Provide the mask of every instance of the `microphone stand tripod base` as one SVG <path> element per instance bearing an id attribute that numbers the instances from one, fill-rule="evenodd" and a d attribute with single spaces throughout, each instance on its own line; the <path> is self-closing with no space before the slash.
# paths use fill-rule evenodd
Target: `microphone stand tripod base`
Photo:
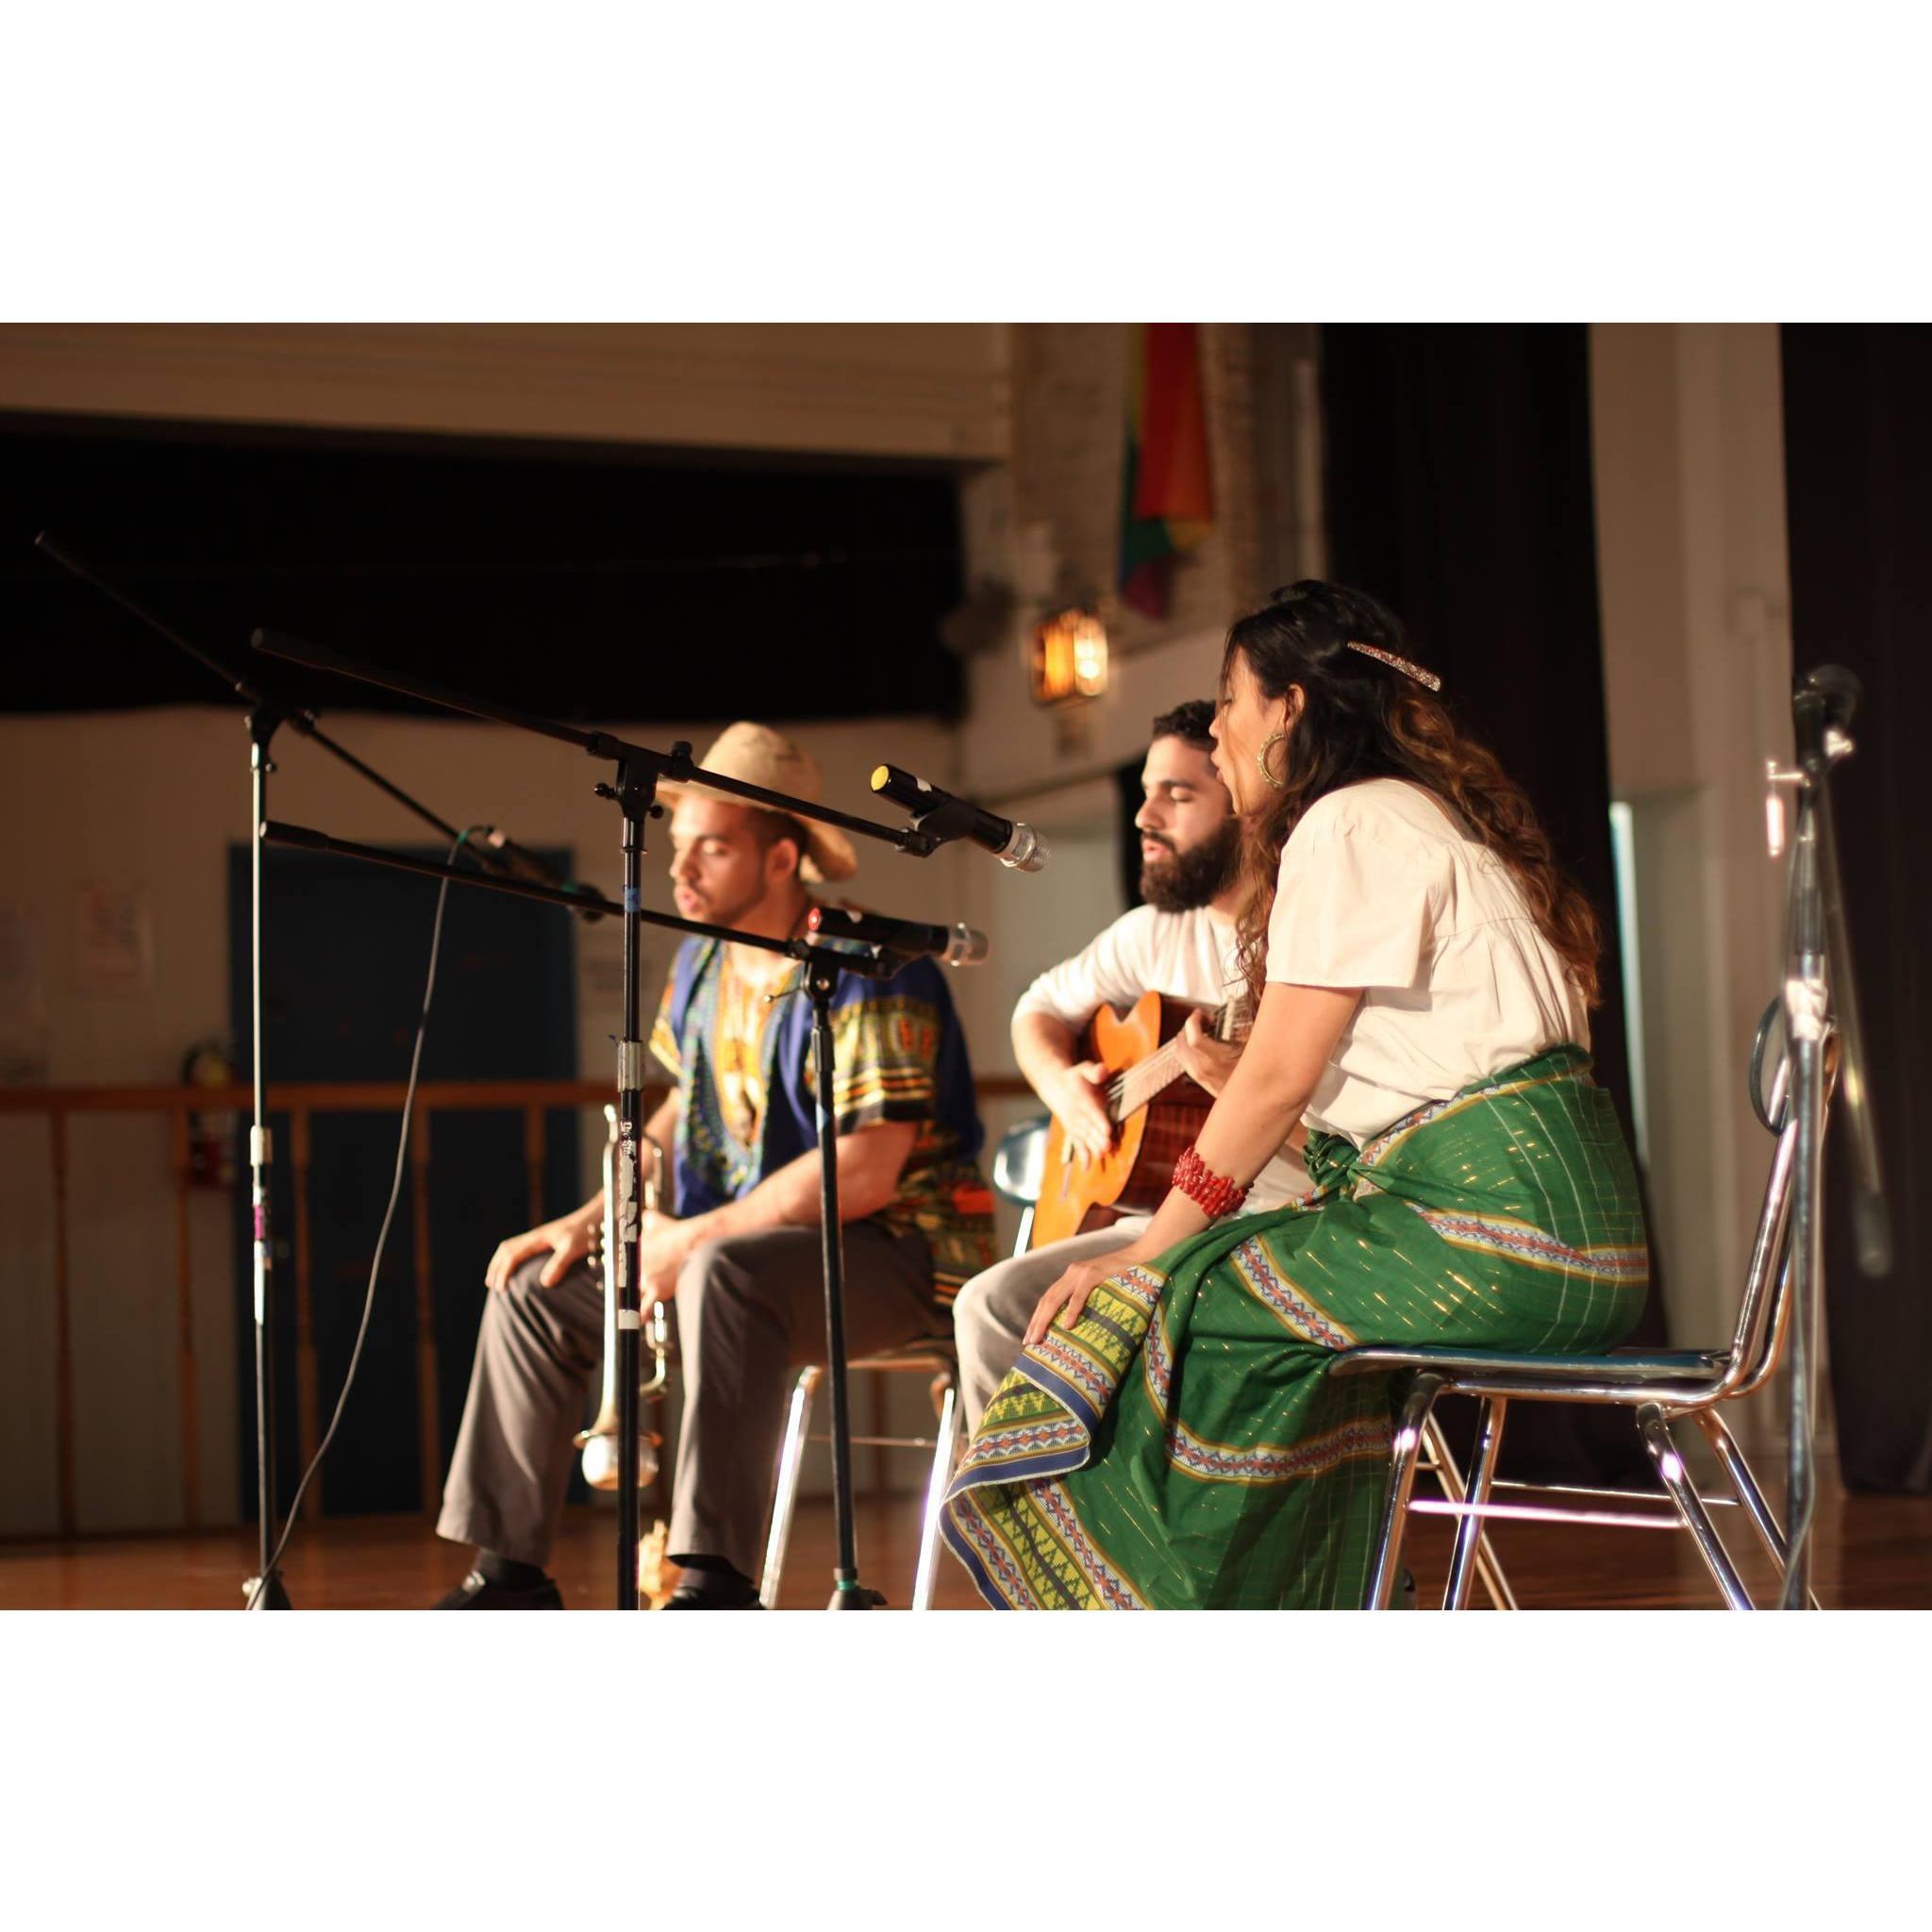
<path id="1" fill-rule="evenodd" d="M 840 1579 L 837 1583 L 834 1593 L 826 1607 L 830 1610 L 864 1610 L 886 1606 L 886 1598 L 879 1592 L 854 1581 Z"/>
<path id="2" fill-rule="evenodd" d="M 258 1610 L 291 1610 L 292 1605 L 277 1571 L 270 1573 L 266 1586 L 261 1591 L 258 1600 L 254 1599 L 258 1577 L 249 1577 L 243 1585 L 244 1608 L 251 1607 Z"/>

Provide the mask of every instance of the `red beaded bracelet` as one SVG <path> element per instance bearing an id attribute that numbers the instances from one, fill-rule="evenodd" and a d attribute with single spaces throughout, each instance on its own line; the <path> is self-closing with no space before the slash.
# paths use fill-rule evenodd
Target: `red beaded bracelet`
<path id="1" fill-rule="evenodd" d="M 1173 1185 L 1201 1208 L 1212 1223 L 1239 1208 L 1245 1200 L 1250 1190 L 1208 1169 L 1199 1156 L 1194 1144 L 1191 1143 L 1178 1158 L 1173 1174 Z"/>

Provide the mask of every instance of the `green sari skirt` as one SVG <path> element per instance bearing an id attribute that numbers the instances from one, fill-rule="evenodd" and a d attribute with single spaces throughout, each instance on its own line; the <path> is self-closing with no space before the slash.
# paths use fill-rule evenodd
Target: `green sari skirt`
<path id="1" fill-rule="evenodd" d="M 1401 1119 L 1359 1150 L 1341 1137 L 1311 1134 L 1307 1158 L 1316 1191 L 1274 1213 L 1228 1220 L 1097 1287 L 1078 1322 L 1026 1350 L 990 1407 L 945 1501 L 945 1537 L 987 1599 L 998 1607 L 1323 1607 L 1361 1604 L 1388 1477 L 1393 1377 L 1329 1374 L 1338 1352 L 1360 1344 L 1443 1344 L 1527 1352 L 1598 1352 L 1634 1327 L 1647 1293 L 1648 1256 L 1634 1171 L 1608 1097 L 1590 1080 L 1588 1056 L 1564 1045 Z"/>

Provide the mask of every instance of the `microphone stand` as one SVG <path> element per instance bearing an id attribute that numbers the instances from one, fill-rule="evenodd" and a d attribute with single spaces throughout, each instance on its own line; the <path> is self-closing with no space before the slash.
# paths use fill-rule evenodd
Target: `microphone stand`
<path id="1" fill-rule="evenodd" d="M 289 1610 L 292 1606 L 272 1557 L 277 1545 L 275 1483 L 272 1199 L 271 1195 L 272 1135 L 267 1119 L 263 996 L 265 852 L 260 828 L 266 818 L 272 737 L 285 714 L 257 698 L 248 710 L 251 772 L 251 1043 L 253 1110 L 249 1145 L 258 1477 L 258 1570 L 243 1586 L 248 1607 Z"/>
<path id="2" fill-rule="evenodd" d="M 885 1597 L 860 1584 L 856 1555 L 842 1266 L 842 1226 L 839 1219 L 833 1035 L 829 1009 L 837 974 L 824 953 L 813 945 L 805 972 L 813 1008 L 813 1049 L 822 1214 L 822 1253 L 825 1297 L 829 1391 L 838 1555 L 830 1609 L 866 1609 L 884 1605 Z"/>
<path id="3" fill-rule="evenodd" d="M 251 641 L 258 651 L 402 692 L 446 708 L 575 744 L 597 759 L 615 763 L 617 782 L 594 788 L 621 808 L 624 866 L 624 1028 L 617 1044 L 619 1139 L 614 1164 L 619 1409 L 619 1491 L 618 1608 L 638 1609 L 637 1553 L 640 1531 L 636 1487 L 640 1342 L 641 1085 L 646 1053 L 640 1027 L 638 931 L 643 924 L 788 954 L 802 960 L 813 1007 L 821 1206 L 839 1554 L 831 1608 L 869 1608 L 884 1601 L 858 1580 L 853 1519 L 843 1299 L 842 1230 L 839 1219 L 830 1004 L 837 978 L 824 948 L 801 941 L 776 941 L 643 910 L 641 885 L 644 818 L 662 814 L 655 794 L 660 781 L 699 785 L 791 816 L 827 823 L 924 858 L 942 841 L 921 827 L 894 828 L 702 769 L 682 741 L 665 754 L 602 732 L 586 731 L 363 664 L 284 634 L 257 630 Z M 279 842 L 306 843 L 389 863 L 406 863 L 397 856 L 349 846 L 303 828 L 275 825 L 265 832 Z M 837 953 L 839 965 L 873 977 L 889 977 L 905 962 L 876 947 L 859 954 Z M 542 889 L 464 874 L 409 859 L 405 868 L 535 896 L 552 896 Z"/>
<path id="4" fill-rule="evenodd" d="M 321 731 L 314 712 L 291 704 L 257 679 L 252 681 L 183 636 L 42 532 L 35 544 L 50 559 L 94 589 L 215 675 L 246 705 L 250 753 L 251 864 L 251 1024 L 254 1116 L 249 1140 L 258 1474 L 258 1570 L 242 1587 L 250 1609 L 287 1609 L 292 1607 L 278 1571 L 271 1567 L 277 1538 L 275 1472 L 274 1243 L 272 1193 L 273 1142 L 267 1116 L 264 1027 L 265 887 L 262 828 L 268 818 L 268 776 L 275 768 L 270 752 L 275 732 L 286 722 L 452 841 L 459 831 Z M 487 846 L 474 847 L 484 863 L 503 868 L 506 863 Z"/>
<path id="5" fill-rule="evenodd" d="M 1890 1272 L 1890 1236 L 1840 875 L 1829 786 L 1832 769 L 1855 749 L 1846 730 L 1860 692 L 1851 673 L 1828 666 L 1801 676 L 1792 696 L 1797 768 L 1769 771 L 1772 785 L 1794 790 L 1797 809 L 1788 902 L 1785 1027 L 1791 1070 L 1791 1104 L 1797 1124 L 1790 1258 L 1791 1351 L 1788 1426 L 1787 1556 L 1780 1608 L 1803 1608 L 1809 1600 L 1809 1533 L 1815 1504 L 1815 1381 L 1824 1291 L 1824 1148 L 1826 1099 L 1834 1070 L 1826 1056 L 1831 1041 L 1853 1139 L 1857 1174 L 1854 1221 L 1860 1272 L 1874 1277 Z"/>

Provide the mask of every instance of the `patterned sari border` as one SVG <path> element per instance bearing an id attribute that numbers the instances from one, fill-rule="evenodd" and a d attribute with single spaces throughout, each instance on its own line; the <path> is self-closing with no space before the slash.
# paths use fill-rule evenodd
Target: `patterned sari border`
<path id="1" fill-rule="evenodd" d="M 1429 1125 L 1475 1104 L 1515 1095 L 1537 1088 L 1576 1078 L 1590 1071 L 1591 1059 L 1580 1048 L 1552 1050 L 1564 1062 L 1543 1074 L 1480 1086 L 1431 1103 L 1395 1121 L 1362 1146 L 1357 1161 L 1350 1164 L 1358 1170 L 1371 1169 L 1400 1141 L 1424 1126 Z"/>
<path id="2" fill-rule="evenodd" d="M 1001 1580 L 991 1575 L 981 1562 L 965 1527 L 958 1523 L 948 1509 L 941 1518 L 941 1532 L 948 1546 L 966 1570 L 985 1601 L 995 1609 L 1037 1608 L 1037 1601 L 1019 1602 Z M 975 1512 L 969 1517 L 968 1522 L 991 1541 L 991 1534 L 983 1518 Z M 1008 1557 L 1006 1564 L 1010 1567 L 1013 1583 L 1021 1590 L 1024 1590 L 1024 1579 Z"/>
<path id="3" fill-rule="evenodd" d="M 945 1497 L 947 1506 L 974 1489 L 994 1483 L 1012 1483 L 1073 1473 L 1085 1465 L 1091 1454 L 1091 1433 L 1083 1426 L 1054 1431 L 1060 1439 L 1035 1449 L 1020 1449 L 996 1459 L 976 1442 L 972 1454 L 954 1477 Z M 1027 1433 L 1048 1434 L 1043 1430 Z"/>
<path id="4" fill-rule="evenodd" d="M 1042 1515 L 1047 1519 L 1090 1587 L 1113 1609 L 1145 1609 L 1148 1605 L 1123 1574 L 1104 1557 L 1090 1537 L 1060 1484 L 1053 1482 L 1042 1484 L 1036 1494 Z"/>
<path id="5" fill-rule="evenodd" d="M 1392 1426 L 1381 1420 L 1359 1420 L 1300 1443 L 1257 1445 L 1246 1450 L 1213 1442 L 1194 1435 L 1176 1420 L 1167 1430 L 1166 1444 L 1170 1465 L 1183 1474 L 1204 1482 L 1228 1482 L 1246 1486 L 1277 1485 L 1319 1476 L 1352 1459 L 1386 1459 L 1392 1442 Z"/>
<path id="6" fill-rule="evenodd" d="M 1258 1236 L 1242 1242 L 1229 1257 L 1242 1283 L 1296 1338 L 1339 1352 L 1356 1345 L 1355 1334 L 1331 1317 L 1281 1272 Z"/>
<path id="7" fill-rule="evenodd" d="M 1117 1385 L 1117 1378 L 1101 1371 L 1086 1354 L 1065 1341 L 1056 1340 L 1053 1332 L 1025 1352 L 1015 1368 L 1026 1380 L 1061 1402 L 1090 1431 L 1095 1427 Z"/>
<path id="8" fill-rule="evenodd" d="M 1580 1250 L 1525 1224 L 1430 1208 L 1410 1200 L 1407 1204 L 1447 1244 L 1468 1251 L 1490 1253 L 1532 1268 L 1587 1275 L 1616 1283 L 1641 1284 L 1649 1279 L 1648 1249 L 1618 1244 Z"/>

